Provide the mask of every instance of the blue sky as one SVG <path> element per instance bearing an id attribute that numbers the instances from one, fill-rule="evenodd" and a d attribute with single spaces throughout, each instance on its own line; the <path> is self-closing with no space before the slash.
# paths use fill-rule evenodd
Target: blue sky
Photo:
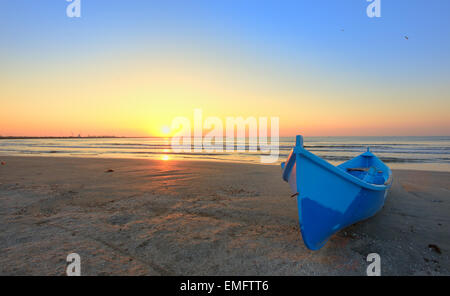
<path id="1" fill-rule="evenodd" d="M 122 59 L 126 56 L 153 56 L 167 59 L 167 55 L 183 60 L 195 60 L 222 67 L 227 64 L 232 65 L 236 76 L 254 75 L 255 83 L 266 84 L 272 80 L 277 89 L 293 90 L 302 87 L 309 92 L 330 90 L 329 96 L 345 97 L 349 88 L 357 89 L 361 93 L 378 93 L 372 96 L 362 94 L 361 101 L 367 104 L 378 98 L 386 103 L 398 94 L 400 100 L 430 100 L 440 109 L 449 107 L 450 57 L 450 0 L 382 0 L 382 18 L 367 18 L 366 8 L 369 3 L 364 0 L 324 0 L 270 1 L 243 0 L 239 1 L 197 1 L 81 0 L 82 18 L 69 19 L 64 12 L 69 2 L 62 0 L 29 1 L 25 0 L 1 0 L 0 21 L 0 62 L 5 66 L 0 75 L 16 80 L 25 73 L 37 75 L 40 71 L 68 61 L 78 64 L 86 64 L 106 58 Z M 324 89 L 316 89 L 319 84 Z M 296 99 L 286 98 L 286 102 Z M 419 102 L 414 107 L 421 108 Z M 417 112 L 408 115 L 417 116 Z M 430 111 L 425 115 L 431 117 Z"/>

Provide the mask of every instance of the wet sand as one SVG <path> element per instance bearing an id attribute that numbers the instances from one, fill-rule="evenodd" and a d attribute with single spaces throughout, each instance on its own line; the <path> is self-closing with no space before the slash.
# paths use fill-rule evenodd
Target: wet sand
<path id="1" fill-rule="evenodd" d="M 450 275 L 450 173 L 394 170 L 394 184 L 383 210 L 374 217 L 350 227 L 333 236 L 323 249 L 314 252 L 306 249 L 299 233 L 296 201 L 291 195 L 288 186 L 281 180 L 279 167 L 259 165 L 207 162 L 27 157 L 0 157 L 5 164 L 0 166 L 0 275 L 65 275 L 66 255 L 75 252 L 81 255 L 81 275 L 365 275 L 367 266 L 366 257 L 369 253 L 378 253 L 381 257 L 382 275 Z"/>

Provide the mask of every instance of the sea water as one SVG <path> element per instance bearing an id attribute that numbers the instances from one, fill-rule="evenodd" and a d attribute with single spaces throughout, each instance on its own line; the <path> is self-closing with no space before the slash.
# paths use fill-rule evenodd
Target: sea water
<path id="1" fill-rule="evenodd" d="M 168 161 L 175 160 L 198 160 L 221 161 L 249 163 L 260 163 L 262 152 L 215 152 L 211 153 L 201 152 L 192 152 L 176 153 L 171 150 L 171 138 L 45 138 L 40 139 L 0 139 L 0 155 L 33 156 L 93 157 L 110 158 L 141 158 L 160 159 Z M 305 148 L 335 165 L 352 158 L 365 151 L 367 147 L 393 169 L 408 169 L 450 171 L 450 137 L 305 137 L 304 142 Z M 295 137 L 280 137 L 278 161 L 273 164 L 278 164 L 286 159 L 295 142 Z M 243 143 L 244 139 L 238 142 Z"/>

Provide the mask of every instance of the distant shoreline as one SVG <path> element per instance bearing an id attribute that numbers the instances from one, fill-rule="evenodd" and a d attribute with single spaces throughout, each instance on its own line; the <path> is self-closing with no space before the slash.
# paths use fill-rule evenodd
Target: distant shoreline
<path id="1" fill-rule="evenodd" d="M 75 136 L 63 136 L 59 137 L 55 136 L 30 137 L 26 136 L 0 136 L 0 140 L 11 139 L 122 139 L 133 138 L 137 139 L 156 138 L 171 138 L 170 136 L 166 137 L 156 136 L 79 136 L 81 137 Z M 426 136 L 421 136 L 305 136 L 305 138 L 312 138 L 310 139 L 319 138 L 369 138 L 367 139 L 374 138 L 445 138 L 450 137 L 450 135 L 438 135 Z M 280 138 L 295 138 L 295 134 L 294 136 L 280 136 Z M 190 138 L 195 138 L 194 136 Z"/>
<path id="2" fill-rule="evenodd" d="M 36 137 L 16 136 L 9 136 L 3 137 L 5 136 L 0 136 L 0 140 L 9 139 L 108 139 L 127 138 L 160 138 L 158 137 L 137 137 L 117 136 L 89 136 L 77 137 L 73 136 L 67 137 L 54 137 L 48 136 L 40 137 Z"/>

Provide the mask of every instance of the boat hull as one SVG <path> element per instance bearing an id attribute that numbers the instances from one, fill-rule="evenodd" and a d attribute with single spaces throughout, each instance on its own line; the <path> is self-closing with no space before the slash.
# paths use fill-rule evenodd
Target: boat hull
<path id="1" fill-rule="evenodd" d="M 283 167 L 283 179 L 289 183 L 294 194 L 297 194 L 297 201 L 300 227 L 304 243 L 310 250 L 317 250 L 323 247 L 330 237 L 338 231 L 350 225 L 373 216 L 382 208 L 392 181 L 391 171 L 373 154 L 364 154 L 354 161 L 377 163 L 378 169 L 383 169 L 375 173 L 381 176 L 381 171 L 386 182 L 379 185 L 368 183 L 346 172 L 345 166 L 342 168 L 334 166 L 304 149 L 300 139 Z"/>

